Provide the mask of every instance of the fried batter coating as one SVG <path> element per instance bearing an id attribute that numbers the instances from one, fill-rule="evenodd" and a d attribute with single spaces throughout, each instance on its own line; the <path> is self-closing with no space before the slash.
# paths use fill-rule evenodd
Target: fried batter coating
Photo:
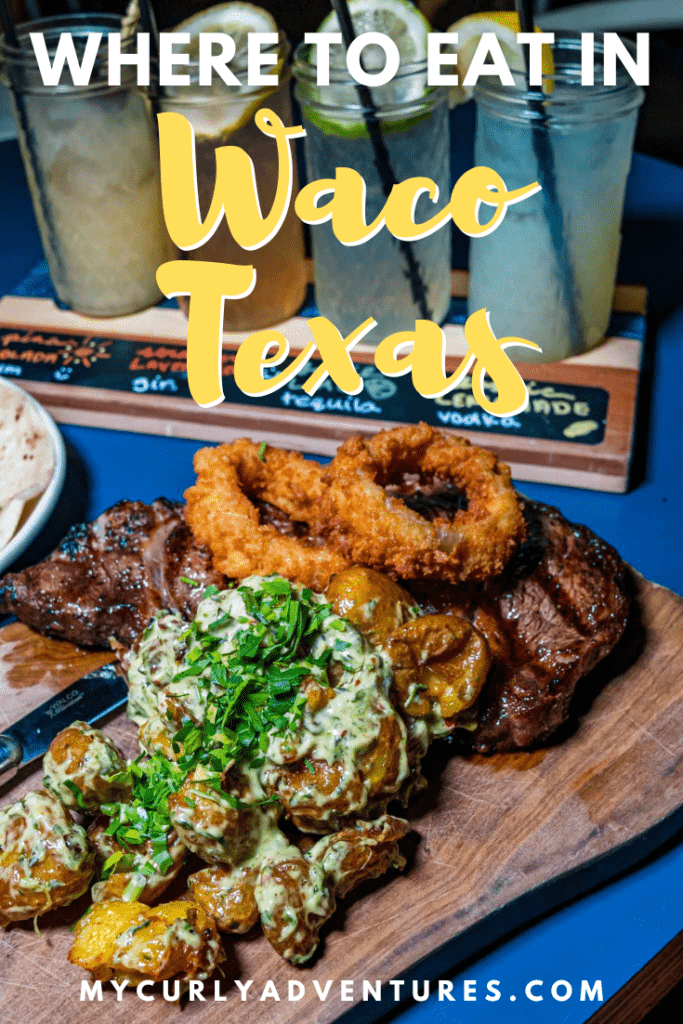
<path id="1" fill-rule="evenodd" d="M 388 637 L 385 647 L 394 665 L 393 691 L 397 705 L 411 718 L 426 719 L 432 736 L 444 735 L 455 727 L 458 715 L 473 704 L 484 684 L 491 662 L 488 644 L 480 632 L 462 617 L 446 615 L 426 615 L 402 626 Z"/>
<path id="2" fill-rule="evenodd" d="M 184 862 L 187 851 L 174 829 L 169 829 L 166 839 L 166 850 L 172 862 L 165 870 L 158 868 L 151 874 L 141 873 L 143 866 L 150 863 L 155 865 L 153 844 L 150 840 L 143 844 L 123 846 L 114 836 L 106 834 L 106 829 L 110 824 L 110 819 L 103 817 L 95 820 L 88 830 L 88 837 L 95 851 L 99 871 L 112 856 L 119 855 L 119 860 L 114 866 L 114 872 L 109 877 L 98 882 L 92 888 L 92 897 L 95 902 L 121 899 L 129 886 L 135 890 L 135 900 L 145 904 L 151 904 L 160 896 L 176 877 Z"/>
<path id="3" fill-rule="evenodd" d="M 406 861 L 398 848 L 398 841 L 409 832 L 411 827 L 407 821 L 387 814 L 373 821 L 359 821 L 342 831 L 325 837 L 317 842 L 306 854 L 306 859 L 322 865 L 327 884 L 331 886 L 336 896 L 342 898 L 364 881 L 379 877 L 391 868 L 404 869 Z"/>
<path id="4" fill-rule="evenodd" d="M 69 961 L 89 971 L 96 980 L 121 982 L 125 980 L 134 985 L 144 980 L 160 981 L 173 978 L 183 981 L 208 978 L 218 964 L 225 959 L 225 954 L 213 920 L 204 909 L 184 899 L 151 908 L 137 901 L 108 900 L 94 905 L 77 923 L 72 947 L 68 955 Z"/>
<path id="5" fill-rule="evenodd" d="M 259 917 L 254 891 L 259 872 L 259 866 L 250 864 L 232 868 L 216 864 L 201 870 L 188 878 L 188 885 L 193 901 L 204 908 L 215 920 L 219 930 L 243 935 L 255 925 Z"/>
<path id="6" fill-rule="evenodd" d="M 337 614 L 351 620 L 375 645 L 381 645 L 390 633 L 419 614 L 419 606 L 409 593 L 387 576 L 371 568 L 355 565 L 335 575 L 327 588 L 326 595 Z"/>
<path id="7" fill-rule="evenodd" d="M 54 908 L 69 904 L 86 892 L 93 873 L 93 854 L 83 828 L 75 824 L 65 808 L 54 795 L 43 790 L 29 793 L 19 801 L 0 810 L 0 926 L 4 927 L 11 922 L 34 918 Z"/>
<path id="8" fill-rule="evenodd" d="M 329 486 L 323 492 L 315 529 L 354 563 L 370 566 L 408 579 L 483 580 L 502 571 L 525 531 L 520 502 L 511 482 L 509 469 L 492 453 L 471 445 L 464 439 L 444 434 L 424 423 L 380 432 L 371 438 L 349 437 L 323 474 Z M 400 494 L 415 495 L 415 485 L 407 482 L 418 473 L 419 485 L 431 487 L 439 482 L 465 492 L 467 509 L 459 509 L 451 516 L 439 513 L 428 519 L 402 500 Z"/>
<path id="9" fill-rule="evenodd" d="M 216 779 L 201 778 L 196 771 L 188 776 L 178 791 L 169 797 L 169 808 L 171 820 L 182 843 L 190 850 L 209 863 L 237 864 L 250 856 L 253 852 L 259 837 L 259 826 L 262 813 L 256 806 L 252 809 L 237 808 L 230 803 L 225 793 L 212 784 Z M 239 799 L 245 795 L 225 778 L 224 783 L 229 795 Z"/>
<path id="10" fill-rule="evenodd" d="M 82 809 L 92 812 L 97 811 L 101 804 L 130 798 L 130 784 L 115 777 L 126 769 L 125 760 L 109 737 L 82 721 L 76 721 L 58 734 L 52 742 L 43 760 L 43 783 L 46 789 L 55 795 L 65 806 L 74 810 Z"/>
<path id="11" fill-rule="evenodd" d="M 331 889 L 326 885 L 323 866 L 305 859 L 296 848 L 290 847 L 280 859 L 266 862 L 261 869 L 255 889 L 255 899 L 261 918 L 264 934 L 273 947 L 280 955 L 294 964 L 305 963 L 317 949 L 319 929 L 335 910 L 335 899 Z"/>
<path id="12" fill-rule="evenodd" d="M 187 520 L 196 538 L 211 549 L 215 566 L 230 577 L 241 579 L 254 574 L 266 576 L 275 573 L 319 591 L 324 590 L 331 576 L 345 567 L 349 561 L 309 530 L 315 518 L 324 488 L 321 467 L 314 461 L 304 459 L 300 454 L 267 447 L 260 458 L 261 447 L 245 438 L 231 443 L 198 451 L 193 459 L 198 482 L 185 492 Z"/>

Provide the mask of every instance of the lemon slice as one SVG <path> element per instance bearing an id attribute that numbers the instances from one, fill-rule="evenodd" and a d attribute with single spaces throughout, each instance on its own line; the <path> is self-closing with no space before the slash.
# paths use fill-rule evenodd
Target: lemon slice
<path id="1" fill-rule="evenodd" d="M 200 86 L 193 75 L 192 85 L 175 88 L 165 87 L 162 103 L 165 110 L 174 109 L 186 116 L 200 139 L 219 141 L 222 145 L 236 131 L 252 121 L 257 110 L 266 105 L 267 89 L 256 87 L 227 85 L 214 73 L 211 87 Z M 190 39 L 179 51 L 189 54 L 192 62 L 198 61 L 200 33 L 221 33 L 229 35 L 235 43 L 235 53 L 228 67 L 246 83 L 248 37 L 250 33 L 267 32 L 278 34 L 277 23 L 268 12 L 252 4 L 235 0 L 211 7 L 191 16 L 173 28 L 173 33 L 189 33 Z M 278 62 L 266 71 L 279 78 L 284 68 L 286 54 L 276 45 L 273 50 L 278 54 Z"/>
<path id="2" fill-rule="evenodd" d="M 505 58 L 512 72 L 522 72 L 526 69 L 523 51 L 516 37 L 521 30 L 519 18 L 515 11 L 497 11 L 473 14 L 465 17 L 451 25 L 447 31 L 458 35 L 458 43 L 454 48 L 457 53 L 457 66 L 459 81 L 462 82 L 468 70 L 479 42 L 484 33 L 493 33 L 499 41 Z M 544 76 L 554 74 L 554 64 L 551 46 L 545 45 L 542 48 L 542 71 Z M 469 100 L 474 88 L 457 85 L 451 91 L 451 105 Z M 544 91 L 552 91 L 552 81 L 547 87 L 544 83 Z M 542 31 L 537 26 L 535 32 Z"/>
<path id="3" fill-rule="evenodd" d="M 408 0 L 350 0 L 348 5 L 352 22 L 357 35 L 369 32 L 377 32 L 388 36 L 397 45 L 402 65 L 419 62 L 427 58 L 427 38 L 430 31 L 429 23 L 419 10 Z M 368 72 L 379 70 L 385 65 L 385 53 L 380 47 L 368 46 L 363 51 L 364 66 Z M 333 47 L 330 52 L 330 68 L 346 69 L 344 47 Z M 323 21 L 317 31 L 322 33 L 339 32 L 340 26 L 336 12 L 332 12 Z"/>
<path id="4" fill-rule="evenodd" d="M 199 33 L 224 33 L 232 37 L 235 43 L 235 56 L 230 63 L 233 68 L 243 68 L 246 64 L 248 34 L 253 33 L 269 32 L 278 33 L 278 27 L 272 16 L 266 11 L 252 4 L 237 0 L 213 6 L 193 15 L 174 27 L 173 32 L 190 33 L 191 39 L 181 52 L 189 53 L 192 60 L 197 60 L 199 51 Z"/>
<path id="5" fill-rule="evenodd" d="M 382 33 L 392 39 L 399 51 L 400 69 L 394 80 L 382 86 L 371 87 L 374 101 L 379 107 L 403 104 L 418 101 L 427 93 L 426 69 L 403 77 L 401 72 L 406 66 L 426 61 L 429 23 L 419 10 L 408 0 L 349 0 L 349 10 L 356 35 L 368 32 Z M 324 132 L 347 137 L 365 137 L 367 132 L 358 108 L 358 96 L 355 84 L 350 77 L 342 83 L 333 73 L 347 71 L 345 46 L 341 45 L 330 48 L 331 81 L 324 91 L 326 105 L 349 111 L 345 118 L 331 114 L 323 116 L 318 112 L 308 111 L 307 116 Z M 371 44 L 365 47 L 362 56 L 363 66 L 370 74 L 384 68 L 386 57 L 383 48 Z M 397 112 L 396 116 L 382 118 L 384 130 L 399 131 L 415 120 Z M 336 12 L 331 12 L 318 27 L 319 33 L 340 32 L 340 26 Z M 310 59 L 313 66 L 317 64 L 316 47 L 310 47 Z"/>

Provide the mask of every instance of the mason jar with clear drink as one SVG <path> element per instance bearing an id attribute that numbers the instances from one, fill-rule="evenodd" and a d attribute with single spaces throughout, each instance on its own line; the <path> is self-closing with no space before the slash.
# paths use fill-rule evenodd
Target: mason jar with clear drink
<path id="1" fill-rule="evenodd" d="M 207 215 L 214 192 L 216 172 L 216 150 L 224 145 L 242 148 L 252 158 L 260 206 L 264 216 L 271 207 L 277 188 L 279 167 L 276 141 L 263 134 L 255 124 L 254 116 L 261 107 L 271 109 L 287 126 L 292 124 L 290 88 L 291 77 L 287 64 L 289 44 L 281 33 L 277 49 L 277 65 L 267 72 L 279 78 L 279 85 L 251 87 L 246 84 L 247 65 L 231 64 L 230 70 L 244 85 L 228 86 L 215 76 L 211 86 L 199 86 L 199 62 L 194 55 L 182 73 L 190 75 L 190 84 L 182 87 L 163 87 L 159 103 L 163 112 L 175 112 L 184 116 L 194 128 L 198 196 L 202 218 Z M 305 298 L 307 279 L 302 226 L 294 211 L 294 200 L 298 187 L 294 162 L 295 178 L 290 205 L 282 226 L 272 240 L 259 249 L 245 252 L 234 239 L 224 218 L 210 239 L 201 246 L 186 253 L 188 259 L 255 266 L 257 282 L 252 292 L 244 298 L 225 302 L 223 328 L 235 331 L 260 329 L 281 322 L 298 311 Z"/>
<path id="2" fill-rule="evenodd" d="M 311 227 L 317 307 L 345 336 L 371 315 L 379 325 L 363 340 L 376 345 L 389 333 L 412 329 L 417 318 L 443 322 L 449 309 L 451 294 L 451 237 L 448 225 L 423 239 L 401 245 L 384 227 L 365 243 L 348 247 L 335 238 L 330 221 Z M 305 147 L 308 180 L 335 177 L 336 167 L 350 167 L 360 173 L 366 184 L 365 223 L 371 223 L 387 202 L 377 163 L 377 156 L 366 123 L 367 114 L 341 56 L 330 61 L 329 85 L 318 86 L 310 46 L 300 45 L 295 54 L 296 97 L 301 104 L 306 132 Z M 439 187 L 439 202 L 436 207 L 425 193 L 418 198 L 414 213 L 415 222 L 429 220 L 450 196 L 450 159 L 447 90 L 426 87 L 426 62 L 403 64 L 392 81 L 371 91 L 391 172 L 396 183 L 415 176 L 430 177 Z M 424 303 L 414 285 L 418 274 Z"/>
<path id="3" fill-rule="evenodd" d="M 523 76 L 516 75 L 516 87 L 503 86 L 496 78 L 481 79 L 474 91 L 477 114 L 474 163 L 496 169 L 509 191 L 544 179 L 533 131 L 547 131 L 559 208 L 553 211 L 563 230 L 562 238 L 552 230 L 543 191 L 508 208 L 503 222 L 489 235 L 471 240 L 470 251 L 469 312 L 485 307 L 489 311 L 491 326 L 497 337 L 518 336 L 540 344 L 542 353 L 524 349 L 524 362 L 547 362 L 566 358 L 594 347 L 604 338 L 609 322 L 621 238 L 620 227 L 637 118 L 644 92 L 620 66 L 615 86 L 581 86 L 581 37 L 557 35 L 553 49 L 554 75 L 546 76 L 542 107 L 527 90 Z M 602 43 L 595 42 L 595 83 L 602 79 Z"/>
<path id="4" fill-rule="evenodd" d="M 120 87 L 107 85 L 107 34 L 121 31 L 120 18 L 104 14 L 74 14 L 38 20 L 18 27 L 18 49 L 0 40 L 0 62 L 3 81 L 12 87 L 18 126 L 18 137 L 46 258 L 57 297 L 67 307 L 90 316 L 116 316 L 135 312 L 158 302 L 162 297 L 156 283 L 156 268 L 176 255 L 164 225 L 160 189 L 158 147 L 149 98 L 136 84 L 136 68 L 122 66 Z M 51 88 L 43 84 L 28 33 L 43 32 L 51 61 L 61 32 L 72 33 L 80 60 L 89 31 L 103 33 L 89 85 L 76 87 L 65 69 L 62 84 Z M 136 45 L 132 36 L 121 49 Z"/>

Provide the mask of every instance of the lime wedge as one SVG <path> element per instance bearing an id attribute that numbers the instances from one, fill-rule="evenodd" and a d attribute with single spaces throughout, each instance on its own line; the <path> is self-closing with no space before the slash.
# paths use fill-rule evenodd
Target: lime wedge
<path id="1" fill-rule="evenodd" d="M 427 39 L 430 29 L 429 23 L 419 10 L 408 0 L 349 0 L 349 10 L 356 34 L 376 32 L 389 36 L 398 48 L 402 65 L 424 61 L 427 54 Z M 385 53 L 380 47 L 368 46 L 363 52 L 364 65 L 368 72 L 381 69 L 385 62 Z M 330 52 L 330 68 L 346 69 L 344 47 L 333 47 Z M 339 32 L 340 28 L 336 12 L 332 12 L 323 21 L 317 31 L 322 33 Z"/>
<path id="2" fill-rule="evenodd" d="M 371 88 L 374 102 L 381 108 L 398 106 L 415 102 L 418 108 L 414 111 L 396 110 L 382 116 L 383 131 L 400 131 L 426 114 L 419 107 L 419 102 L 427 93 L 426 68 L 406 74 L 406 67 L 426 62 L 429 23 L 418 9 L 408 0 L 349 0 L 349 10 L 356 34 L 379 32 L 391 38 L 399 50 L 400 68 L 394 79 L 385 85 Z M 307 117 L 323 132 L 349 138 L 364 137 L 367 133 L 359 107 L 359 100 L 355 84 L 347 71 L 345 46 L 341 45 L 330 48 L 330 84 L 324 88 L 323 110 L 306 110 Z M 362 52 L 363 69 L 370 73 L 381 70 L 385 65 L 386 57 L 384 50 L 377 45 L 367 45 Z M 317 30 L 322 33 L 339 32 L 340 28 L 336 12 L 332 12 L 323 21 Z M 309 58 L 314 67 L 317 63 L 316 47 L 310 47 Z"/>

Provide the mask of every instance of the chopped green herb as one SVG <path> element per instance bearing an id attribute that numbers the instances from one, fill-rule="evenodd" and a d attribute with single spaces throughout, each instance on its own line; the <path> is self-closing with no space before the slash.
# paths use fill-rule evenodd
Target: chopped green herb
<path id="1" fill-rule="evenodd" d="M 76 799 L 79 808 L 84 808 L 84 804 L 82 794 L 80 790 L 74 782 L 70 779 L 64 779 L 64 785 L 72 792 Z"/>
<path id="2" fill-rule="evenodd" d="M 305 759 L 305 761 L 304 762 L 309 772 L 313 775 L 315 775 L 315 769 L 312 763 L 309 759 Z"/>
<path id="3" fill-rule="evenodd" d="M 261 461 L 265 463 L 266 459 L 265 454 L 267 445 L 266 442 L 261 442 L 258 453 L 258 457 Z"/>
<path id="4" fill-rule="evenodd" d="M 143 755 L 116 776 L 117 782 L 132 789 L 132 801 L 103 805 L 102 812 L 111 819 L 105 831 L 122 847 L 105 862 L 103 873 L 126 870 L 133 872 L 122 897 L 128 901 L 141 895 L 149 873 L 166 874 L 173 865 L 167 842 L 171 824 L 168 800 L 199 767 L 202 779 L 236 810 L 255 806 L 221 790 L 221 777 L 234 763 L 260 768 L 272 737 L 285 737 L 296 728 L 307 706 L 301 683 L 311 677 L 321 686 L 328 686 L 327 667 L 333 651 L 315 645 L 332 613 L 331 605 L 315 599 L 310 588 L 299 592 L 284 578 L 270 576 L 258 589 L 242 586 L 237 588 L 248 614 L 240 617 L 225 611 L 204 628 L 196 620 L 179 639 L 187 641 L 187 651 L 172 682 L 189 679 L 205 701 L 204 722 L 186 720 L 171 738 L 176 761 L 170 761 L 158 752 L 148 757 Z M 211 632 L 229 623 L 237 627 L 230 635 L 231 649 L 226 652 L 221 638 Z M 211 585 L 204 592 L 204 598 L 220 595 L 220 588 Z M 276 795 L 256 802 L 263 806 L 277 801 Z M 335 645 L 349 646 L 340 636 Z M 347 628 L 339 622 L 341 633 Z M 307 762 L 308 771 L 316 770 Z"/>
<path id="5" fill-rule="evenodd" d="M 285 579 L 276 577 L 274 578 L 264 580 L 262 586 L 265 593 L 271 595 L 289 595 L 291 592 L 291 583 Z"/>
<path id="6" fill-rule="evenodd" d="M 182 582 L 191 587 L 197 587 L 201 584 L 197 581 L 184 576 L 179 577 Z"/>

